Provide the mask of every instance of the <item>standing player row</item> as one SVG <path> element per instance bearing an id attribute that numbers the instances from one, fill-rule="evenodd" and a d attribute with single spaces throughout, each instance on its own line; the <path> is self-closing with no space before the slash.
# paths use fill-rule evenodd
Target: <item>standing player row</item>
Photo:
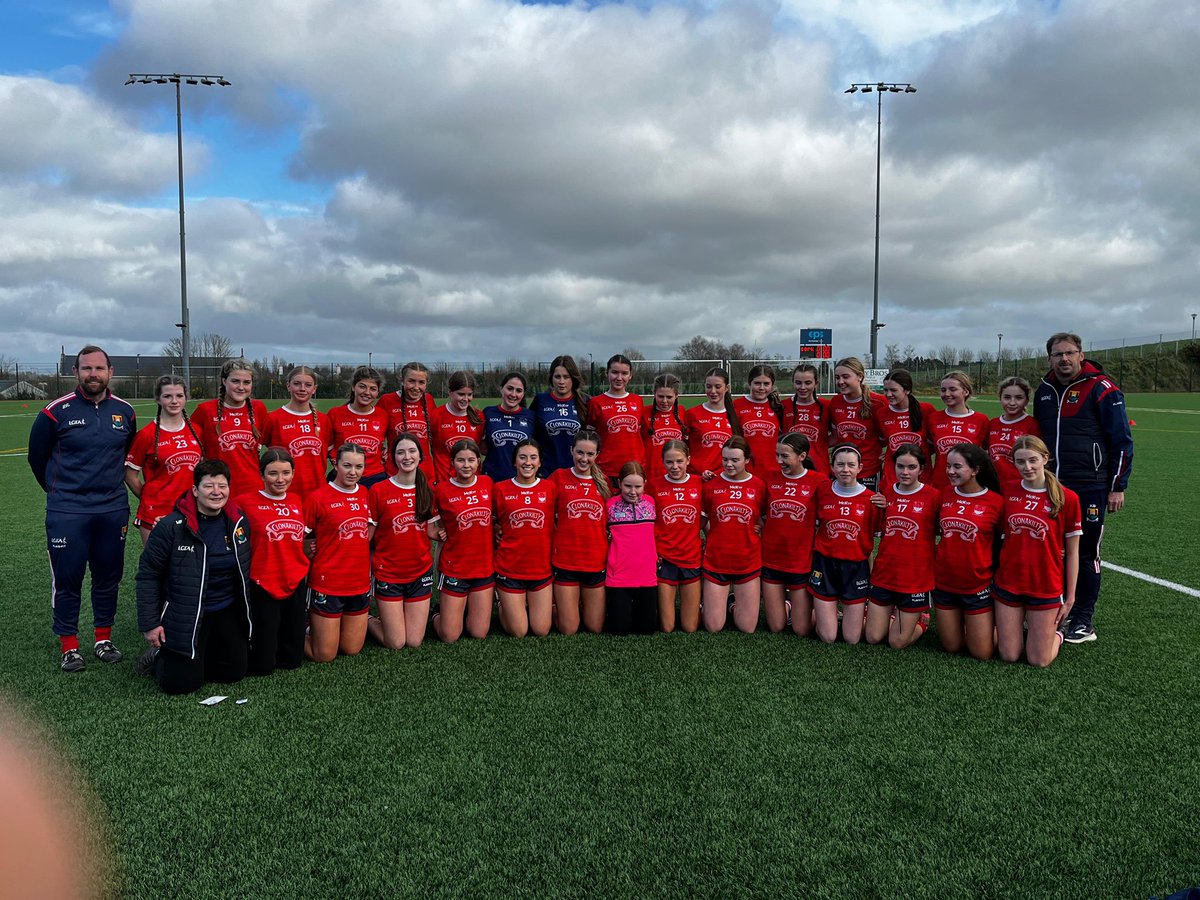
<path id="1" fill-rule="evenodd" d="M 288 375 L 289 402 L 271 413 L 252 396 L 253 374 L 247 362 L 231 359 L 222 369 L 218 398 L 200 404 L 189 420 L 185 385 L 178 377 L 166 376 L 156 384 L 157 415 L 138 435 L 127 457 L 127 486 L 140 499 L 135 521 L 143 536 L 189 486 L 191 472 L 201 458 L 221 459 L 231 466 L 234 495 L 254 488 L 260 447 L 283 446 L 295 461 L 294 491 L 307 495 L 325 482 L 335 448 L 351 440 L 366 452 L 363 483 L 369 486 L 396 471 L 390 450 L 400 432 L 413 434 L 421 445 L 424 473 L 437 485 L 453 472 L 449 449 L 464 437 L 476 441 L 484 452 L 483 472 L 495 481 L 513 477 L 512 450 L 520 441 L 535 436 L 542 447 L 542 474 L 571 466 L 572 439 L 585 424 L 595 428 L 605 441 L 597 465 L 614 484 L 624 462 L 639 461 L 652 479 L 663 474 L 661 451 L 667 441 L 682 440 L 689 446 L 690 471 L 709 481 L 720 469 L 720 450 L 728 436 L 744 436 L 752 452 L 750 470 L 761 469 L 781 435 L 798 432 L 808 439 L 816 469 L 829 472 L 827 446 L 851 442 L 863 454 L 862 482 L 872 487 L 892 481 L 891 467 L 883 465 L 886 452 L 912 441 L 943 457 L 948 447 L 965 442 L 987 447 L 1007 484 L 1016 472 L 1006 458 L 1016 437 L 1038 433 L 1035 421 L 1025 413 L 1031 389 L 1021 378 L 1009 378 L 1000 387 L 1003 414 L 991 420 L 967 406 L 972 389 L 969 377 L 959 371 L 948 374 L 941 384 L 943 411 L 914 400 L 910 375 L 901 369 L 888 374 L 882 396 L 864 390 L 864 369 L 856 358 L 841 359 L 834 370 L 838 392 L 831 400 L 817 396 L 817 369 L 805 363 L 793 370 L 793 395 L 780 400 L 771 366 L 757 365 L 748 374 L 748 395 L 732 398 L 728 374 L 716 367 L 705 374 L 705 403 L 684 411 L 679 404 L 679 378 L 668 373 L 656 377 L 650 405 L 627 390 L 633 364 L 618 354 L 605 366 L 610 390 L 591 398 L 583 393 L 580 370 L 569 355 L 552 361 L 550 387 L 526 405 L 529 389 L 526 377 L 516 371 L 503 377 L 500 403 L 480 411 L 473 406 L 475 383 L 469 372 L 450 375 L 447 402 L 439 407 L 427 392 L 428 370 L 416 361 L 402 368 L 400 390 L 383 393 L 383 375 L 368 366 L 355 369 L 349 401 L 324 414 L 315 408 L 316 373 L 303 366 Z M 933 465 L 935 486 L 945 487 L 944 468 Z"/>

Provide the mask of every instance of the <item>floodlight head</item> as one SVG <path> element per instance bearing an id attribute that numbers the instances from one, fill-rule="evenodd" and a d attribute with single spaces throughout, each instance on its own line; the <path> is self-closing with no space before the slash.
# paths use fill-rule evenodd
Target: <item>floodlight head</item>
<path id="1" fill-rule="evenodd" d="M 187 78 L 186 83 L 190 85 L 196 85 L 199 83 L 197 79 L 193 78 Z"/>
<path id="2" fill-rule="evenodd" d="M 179 84 L 181 80 L 180 76 L 171 75 L 168 80 L 172 83 Z"/>
<path id="3" fill-rule="evenodd" d="M 905 93 L 914 93 L 918 90 L 910 84 L 905 89 Z"/>
<path id="4" fill-rule="evenodd" d="M 159 84 L 163 84 L 168 83 L 168 79 L 161 76 L 153 80 Z"/>
<path id="5" fill-rule="evenodd" d="M 207 77 L 203 77 L 199 80 L 202 85 L 211 86 L 215 83 L 213 80 Z"/>
<path id="6" fill-rule="evenodd" d="M 132 75 L 130 75 L 125 83 L 124 83 L 126 86 L 135 83 L 135 80 Z"/>
<path id="7" fill-rule="evenodd" d="M 862 92 L 867 93 L 872 92 L 873 88 L 869 85 L 867 85 L 862 88 Z"/>
<path id="8" fill-rule="evenodd" d="M 231 82 L 222 77 L 217 79 L 217 84 L 223 87 L 231 85 Z"/>
<path id="9" fill-rule="evenodd" d="M 844 92 L 846 93 L 854 93 L 858 91 L 858 87 L 855 85 L 853 85 Z"/>
<path id="10" fill-rule="evenodd" d="M 892 86 L 888 89 L 892 92 L 900 92 L 901 88 L 898 86 Z"/>

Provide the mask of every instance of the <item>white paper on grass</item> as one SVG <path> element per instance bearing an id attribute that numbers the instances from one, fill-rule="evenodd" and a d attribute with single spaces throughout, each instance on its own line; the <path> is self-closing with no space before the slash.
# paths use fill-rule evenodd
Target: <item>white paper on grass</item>
<path id="1" fill-rule="evenodd" d="M 228 699 L 227 695 L 215 695 L 199 701 L 200 705 L 211 706 L 218 704 L 224 700 Z"/>
<path id="2" fill-rule="evenodd" d="M 243 705 L 249 702 L 249 698 L 242 698 L 235 701 L 237 705 Z"/>

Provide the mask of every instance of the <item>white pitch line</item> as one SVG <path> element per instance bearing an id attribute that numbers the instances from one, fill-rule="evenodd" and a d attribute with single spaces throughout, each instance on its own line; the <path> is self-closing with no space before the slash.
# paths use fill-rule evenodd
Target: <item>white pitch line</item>
<path id="1" fill-rule="evenodd" d="M 1153 576 L 1105 561 L 1101 561 L 1101 566 L 1131 577 L 1200 599 L 1200 590 Z"/>

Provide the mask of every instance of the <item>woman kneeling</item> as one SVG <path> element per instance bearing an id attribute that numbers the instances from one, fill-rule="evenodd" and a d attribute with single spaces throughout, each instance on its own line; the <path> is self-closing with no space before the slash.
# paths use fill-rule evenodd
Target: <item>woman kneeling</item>
<path id="1" fill-rule="evenodd" d="M 247 669 L 251 622 L 247 588 L 251 558 L 248 526 L 235 504 L 230 501 L 230 468 L 222 460 L 206 460 L 195 466 L 193 490 L 179 498 L 172 513 L 160 519 L 152 530 L 142 555 L 136 580 L 139 627 L 151 647 L 138 659 L 138 672 L 152 674 L 164 692 L 177 695 L 194 691 L 207 681 L 233 683 L 243 679 Z"/>

